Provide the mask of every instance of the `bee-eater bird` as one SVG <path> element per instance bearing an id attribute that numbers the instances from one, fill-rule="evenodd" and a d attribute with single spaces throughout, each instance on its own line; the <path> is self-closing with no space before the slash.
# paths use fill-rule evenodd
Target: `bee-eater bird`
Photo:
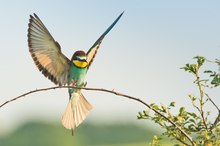
<path id="1" fill-rule="evenodd" d="M 64 85 L 68 85 L 78 87 L 85 87 L 85 77 L 90 66 L 93 61 L 99 47 L 103 39 L 107 33 L 111 30 L 121 17 L 123 15 L 123 11 L 112 24 L 108 28 L 98 39 L 92 46 L 87 53 L 81 50 L 75 52 L 70 61 L 61 51 L 61 47 L 58 42 L 54 39 L 48 30 L 40 19 L 36 14 L 30 15 L 29 23 L 28 28 L 28 41 L 29 51 L 36 65 L 43 75 L 49 79 L 56 84 L 60 85 L 60 86 Z M 69 96 L 69 101 L 66 109 L 62 117 L 62 123 L 64 127 L 73 131 L 77 127 L 81 124 L 86 117 L 88 113 L 92 108 L 92 106 L 85 98 L 82 93 L 80 89 L 72 88 L 68 88 Z"/>

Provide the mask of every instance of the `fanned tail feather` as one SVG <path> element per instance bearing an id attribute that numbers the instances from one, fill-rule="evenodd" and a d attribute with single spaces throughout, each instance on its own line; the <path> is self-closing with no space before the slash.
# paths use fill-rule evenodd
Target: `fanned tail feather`
<path id="1" fill-rule="evenodd" d="M 65 128 L 68 129 L 72 130 L 72 131 L 82 123 L 85 119 L 88 114 L 88 113 L 92 108 L 92 106 L 85 98 L 81 93 L 72 93 L 71 99 L 70 99 L 66 109 L 63 115 L 62 119 L 62 123 Z"/>

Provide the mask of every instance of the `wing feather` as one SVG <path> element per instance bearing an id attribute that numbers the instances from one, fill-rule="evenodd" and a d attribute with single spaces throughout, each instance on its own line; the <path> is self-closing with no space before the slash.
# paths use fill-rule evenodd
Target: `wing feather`
<path id="1" fill-rule="evenodd" d="M 122 12 L 117 18 L 108 28 L 98 39 L 88 51 L 87 54 L 87 62 L 89 63 L 88 67 L 90 66 L 94 59 L 98 49 L 100 46 L 100 45 L 106 34 L 108 34 L 108 33 L 114 26 L 118 21 L 120 19 L 124 12 Z"/>
<path id="2" fill-rule="evenodd" d="M 50 33 L 42 22 L 36 14 L 34 14 L 34 16 L 30 15 L 28 33 L 28 42 L 29 50 L 34 61 L 39 70 L 49 79 L 56 84 L 63 85 L 65 85 L 68 81 L 70 65 L 70 60 L 61 52 L 61 48 L 58 42 L 55 41 Z"/>

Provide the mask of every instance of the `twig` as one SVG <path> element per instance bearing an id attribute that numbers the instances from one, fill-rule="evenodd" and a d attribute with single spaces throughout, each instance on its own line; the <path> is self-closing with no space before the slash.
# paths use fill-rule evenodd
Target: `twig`
<path id="1" fill-rule="evenodd" d="M 211 128 L 212 129 L 217 125 L 220 120 L 220 109 L 219 108 L 215 103 L 209 96 L 206 92 L 205 94 L 206 96 L 209 100 L 216 108 L 218 111 L 218 117 L 217 115 L 216 119 L 213 124 Z"/>
<path id="2" fill-rule="evenodd" d="M 204 125 L 206 130 L 208 130 L 208 129 L 204 115 L 204 110 L 203 109 L 204 105 L 203 107 L 204 103 L 203 101 L 204 99 L 204 89 L 202 89 L 201 81 L 199 77 L 198 73 L 197 71 L 195 75 L 196 77 L 196 81 L 199 88 L 200 96 L 200 100 L 199 98 L 200 104 L 200 112 L 202 119 Z"/>
<path id="3" fill-rule="evenodd" d="M 220 111 L 219 107 L 215 104 L 215 103 L 209 96 L 206 92 L 205 94 L 206 96 L 209 100 L 216 108 L 218 111 L 219 113 Z"/>
<path id="4" fill-rule="evenodd" d="M 186 137 L 193 146 L 197 146 L 196 145 L 193 141 L 192 139 L 185 131 L 169 118 L 164 115 L 158 111 L 153 108 L 148 104 L 142 100 L 138 98 L 121 93 L 117 92 L 113 90 L 109 90 L 101 88 L 91 88 L 83 87 L 67 86 L 56 86 L 54 87 L 44 88 L 33 90 L 29 92 L 27 92 L 21 95 L 11 99 L 7 101 L 0 105 L 0 108 L 11 102 L 26 96 L 27 95 L 37 92 L 45 91 L 54 89 L 63 88 L 71 88 L 87 90 L 98 91 L 106 92 L 109 93 L 124 97 L 126 97 L 126 98 L 134 100 L 143 104 L 153 111 L 158 114 L 164 118 L 168 121 Z"/>
<path id="5" fill-rule="evenodd" d="M 176 136 L 174 137 L 180 142 L 184 144 L 184 146 L 189 146 L 189 144 L 188 144 L 178 137 Z"/>

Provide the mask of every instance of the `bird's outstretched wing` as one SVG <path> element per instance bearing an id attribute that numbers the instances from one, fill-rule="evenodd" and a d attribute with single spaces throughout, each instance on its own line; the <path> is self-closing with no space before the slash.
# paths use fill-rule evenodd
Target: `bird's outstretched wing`
<path id="1" fill-rule="evenodd" d="M 122 16 L 124 12 L 122 12 L 117 18 L 108 28 L 99 38 L 89 50 L 88 49 L 87 56 L 87 62 L 89 63 L 88 67 L 90 66 L 93 61 L 93 59 L 94 59 L 98 49 L 103 39 L 107 33 L 111 30 L 121 17 Z"/>
<path id="2" fill-rule="evenodd" d="M 34 61 L 39 70 L 55 84 L 64 85 L 68 82 L 69 71 L 70 67 L 70 61 L 66 56 L 62 54 L 60 45 L 55 41 L 50 33 L 42 22 L 36 14 L 34 14 L 34 16 L 30 15 L 28 31 L 28 42 L 29 50 Z"/>

